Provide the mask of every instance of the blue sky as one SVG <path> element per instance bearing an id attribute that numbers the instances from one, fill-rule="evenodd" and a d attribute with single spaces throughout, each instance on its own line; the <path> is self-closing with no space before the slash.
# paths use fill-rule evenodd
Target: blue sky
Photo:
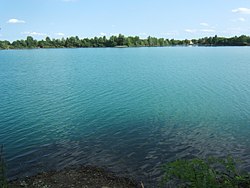
<path id="1" fill-rule="evenodd" d="M 108 36 L 120 33 L 127 35 L 137 35 L 143 38 L 150 36 L 181 39 L 189 38 L 197 38 L 207 36 L 213 36 L 216 34 L 220 36 L 231 36 L 245 34 L 250 36 L 250 0 L 154 0 L 0 0 L 0 40 L 13 40 L 25 38 L 30 35 L 38 39 L 44 38 L 48 36 L 52 38 L 59 38 L 71 36 L 88 37 L 101 36 L 105 35 Z"/>

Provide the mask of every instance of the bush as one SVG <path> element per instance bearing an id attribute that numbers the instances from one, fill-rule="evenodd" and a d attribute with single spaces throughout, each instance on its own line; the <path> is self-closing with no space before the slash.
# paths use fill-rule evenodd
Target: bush
<path id="1" fill-rule="evenodd" d="M 201 159 L 197 158 L 189 160 L 179 160 L 163 165 L 164 176 L 162 180 L 162 185 L 165 185 L 171 182 L 175 182 L 175 187 L 207 188 L 250 188 L 250 177 L 249 173 L 245 173 L 239 172 L 236 168 L 236 161 L 231 157 L 227 157 L 226 159 L 210 158 L 206 160 Z"/>

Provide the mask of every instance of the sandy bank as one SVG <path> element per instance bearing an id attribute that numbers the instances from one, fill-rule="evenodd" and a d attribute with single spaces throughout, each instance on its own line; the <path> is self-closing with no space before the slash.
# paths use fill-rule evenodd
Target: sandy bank
<path id="1" fill-rule="evenodd" d="M 112 173 L 99 168 L 91 167 L 79 167 L 75 168 L 69 168 L 59 171 L 53 171 L 39 174 L 35 176 L 24 178 L 26 179 L 10 181 L 9 186 L 11 188 L 27 187 L 30 188 L 70 188 L 68 187 L 77 188 L 136 188 L 142 187 L 140 183 L 125 177 L 119 177 Z"/>

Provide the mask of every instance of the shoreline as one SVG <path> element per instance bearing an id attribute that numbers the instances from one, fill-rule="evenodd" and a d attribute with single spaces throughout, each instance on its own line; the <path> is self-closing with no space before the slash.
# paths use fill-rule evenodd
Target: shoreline
<path id="1" fill-rule="evenodd" d="M 42 50 L 65 49 L 125 49 L 142 48 L 179 48 L 191 48 L 189 47 L 196 48 L 231 48 L 229 47 L 236 48 L 250 48 L 250 44 L 249 46 L 231 46 L 227 45 L 223 46 L 214 46 L 198 45 L 194 45 L 190 46 L 186 45 L 173 45 L 169 46 L 142 46 L 118 47 L 72 47 L 68 48 L 64 47 L 52 48 L 21 48 L 5 49 L 1 49 L 0 47 L 0 51 L 13 51 L 32 50 Z"/>
<path id="2" fill-rule="evenodd" d="M 65 188 L 72 187 L 76 188 L 80 187 L 89 188 L 93 188 L 97 187 L 104 188 L 109 188 L 113 187 L 118 188 L 140 188 L 144 185 L 140 183 L 131 178 L 127 177 L 123 177 L 119 176 L 114 173 L 109 171 L 102 168 L 90 166 L 84 166 L 72 167 L 74 166 L 57 171 L 53 171 L 43 172 L 33 176 L 17 179 L 9 181 L 9 188 L 19 188 L 23 187 L 36 188 Z"/>

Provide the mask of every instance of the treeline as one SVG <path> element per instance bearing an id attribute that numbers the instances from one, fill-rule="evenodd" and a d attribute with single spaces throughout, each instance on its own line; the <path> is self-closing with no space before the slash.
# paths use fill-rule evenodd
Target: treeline
<path id="1" fill-rule="evenodd" d="M 77 48 L 100 47 L 150 47 L 175 46 L 186 46 L 190 45 L 203 46 L 250 46 L 250 37 L 248 36 L 242 35 L 238 37 L 237 36 L 229 38 L 215 36 L 213 37 L 204 37 L 206 38 L 187 40 L 189 39 L 181 40 L 169 39 L 150 37 L 150 36 L 146 39 L 142 39 L 137 36 L 130 36 L 126 37 L 120 33 L 118 36 L 112 36 L 108 38 L 105 36 L 101 37 L 87 38 L 81 39 L 77 36 L 73 37 L 58 39 L 51 39 L 47 37 L 43 40 L 39 41 L 30 36 L 27 37 L 26 40 L 17 40 L 12 42 L 6 41 L 0 41 L 0 49 L 15 49 L 38 48 Z"/>

